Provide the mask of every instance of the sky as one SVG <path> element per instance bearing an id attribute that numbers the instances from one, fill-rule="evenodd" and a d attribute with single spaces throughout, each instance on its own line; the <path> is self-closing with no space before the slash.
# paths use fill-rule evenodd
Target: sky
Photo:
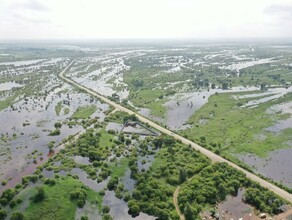
<path id="1" fill-rule="evenodd" d="M 239 38 L 292 38 L 292 0 L 0 0 L 0 40 L 47 39 L 138 39 L 159 38 L 179 39 L 188 38 L 194 39 Z"/>

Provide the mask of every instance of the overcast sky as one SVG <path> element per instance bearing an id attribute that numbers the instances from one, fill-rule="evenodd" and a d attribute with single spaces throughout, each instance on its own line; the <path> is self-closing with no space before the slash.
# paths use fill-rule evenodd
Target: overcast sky
<path id="1" fill-rule="evenodd" d="M 0 0 L 0 39 L 93 39 L 116 38 L 231 38 L 263 37 L 282 38 L 292 37 L 292 0 Z"/>

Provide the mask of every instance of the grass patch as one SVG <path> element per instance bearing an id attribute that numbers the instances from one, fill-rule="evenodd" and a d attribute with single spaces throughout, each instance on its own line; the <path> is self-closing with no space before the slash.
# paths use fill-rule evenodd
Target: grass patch
<path id="1" fill-rule="evenodd" d="M 240 106 L 250 100 L 254 100 L 256 98 L 235 100 L 233 97 L 234 94 L 218 94 L 210 97 L 207 104 L 200 109 L 189 119 L 188 123 L 192 125 L 192 127 L 181 132 L 185 136 L 212 150 L 218 150 L 225 153 L 235 153 L 246 152 L 255 154 L 264 157 L 269 151 L 281 148 L 288 147 L 285 143 L 291 140 L 292 129 L 287 129 L 277 134 L 264 130 L 275 123 L 279 120 L 286 118 L 289 115 L 281 114 L 273 114 L 273 115 L 266 113 L 267 108 L 273 105 L 286 102 L 292 99 L 292 95 L 287 95 L 275 101 L 259 104 L 258 106 L 253 108 L 241 107 Z M 264 136 L 264 138 L 260 140 L 256 138 L 258 136 Z M 200 123 L 203 119 L 205 123 Z"/>
<path id="2" fill-rule="evenodd" d="M 105 147 L 108 146 L 108 147 L 112 146 L 113 142 L 112 144 L 112 141 L 114 137 L 114 135 L 110 134 L 104 129 L 103 129 L 99 132 L 101 136 L 100 137 L 100 142 L 99 142 L 101 147 Z"/>
<path id="3" fill-rule="evenodd" d="M 132 95 L 132 96 L 131 100 L 135 106 L 148 108 L 151 109 L 151 114 L 155 116 L 162 117 L 164 117 L 166 113 L 166 109 L 163 105 L 167 100 L 165 97 L 168 95 L 169 91 L 155 90 L 148 90 L 144 89 L 146 90 L 140 90 Z"/>
<path id="4" fill-rule="evenodd" d="M 97 107 L 93 105 L 89 105 L 91 106 L 86 106 L 78 107 L 76 111 L 75 111 L 71 117 L 71 118 L 76 119 L 85 119 L 92 115 L 95 111 L 96 111 Z"/>
<path id="5" fill-rule="evenodd" d="M 125 157 L 123 158 L 117 163 L 110 166 L 110 170 L 112 170 L 111 177 L 115 177 L 119 178 L 123 176 L 125 173 L 128 167 L 128 164 L 130 159 Z"/>
<path id="6" fill-rule="evenodd" d="M 145 105 L 145 107 L 149 108 L 150 110 L 151 108 L 151 114 L 155 116 L 157 116 L 163 118 L 165 117 L 166 113 L 166 107 L 162 104 L 165 104 L 166 100 L 164 99 L 160 99 Z"/>
<path id="7" fill-rule="evenodd" d="M 77 206 L 74 202 L 70 200 L 70 193 L 77 188 L 82 186 L 83 184 L 77 180 L 72 178 L 68 177 L 64 179 L 58 179 L 56 185 L 52 186 L 44 185 L 44 188 L 46 197 L 44 201 L 36 203 L 31 201 L 28 208 L 24 211 L 25 219 L 36 220 L 40 220 L 40 219 L 44 220 L 59 219 L 74 219 Z M 88 195 L 87 201 L 92 202 L 98 201 L 98 203 L 101 203 L 101 199 L 99 195 L 95 192 L 93 190 L 87 189 Z"/>

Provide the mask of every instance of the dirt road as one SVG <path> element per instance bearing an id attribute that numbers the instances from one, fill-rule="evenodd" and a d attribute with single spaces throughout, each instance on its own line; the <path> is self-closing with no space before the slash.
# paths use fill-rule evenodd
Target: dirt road
<path id="1" fill-rule="evenodd" d="M 178 195 L 180 190 L 180 186 L 178 187 L 177 187 L 174 193 L 173 198 L 173 202 L 175 206 L 176 212 L 178 213 L 180 220 L 185 220 L 184 214 L 182 214 L 180 210 L 178 205 L 178 201 L 177 198 L 178 200 Z"/>

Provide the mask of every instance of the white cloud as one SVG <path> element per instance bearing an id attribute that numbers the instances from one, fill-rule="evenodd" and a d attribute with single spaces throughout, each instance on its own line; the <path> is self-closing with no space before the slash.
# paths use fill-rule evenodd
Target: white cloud
<path id="1" fill-rule="evenodd" d="M 42 0 L 0 0 L 0 39 L 23 38 L 68 38 L 72 39 L 81 38 L 202 38 L 270 37 L 292 37 L 292 31 L 286 27 L 291 23 L 291 4 L 289 4 L 290 0 L 235 0 L 131 0 Z"/>

